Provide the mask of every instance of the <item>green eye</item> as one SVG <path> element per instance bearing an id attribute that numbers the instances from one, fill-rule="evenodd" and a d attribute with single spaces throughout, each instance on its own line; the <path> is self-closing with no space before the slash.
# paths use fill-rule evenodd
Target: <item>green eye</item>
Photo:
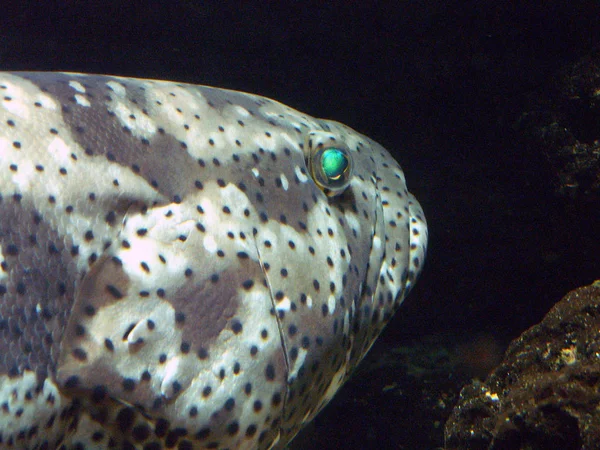
<path id="1" fill-rule="evenodd" d="M 321 163 L 323 172 L 328 179 L 332 181 L 338 181 L 349 168 L 349 161 L 347 156 L 341 150 L 334 148 L 329 148 L 324 151 L 321 158 Z"/>
<path id="2" fill-rule="evenodd" d="M 340 137 L 331 132 L 319 131 L 312 131 L 306 135 L 304 149 L 306 159 L 309 172 L 315 183 L 326 195 L 332 197 L 343 193 L 350 184 L 353 173 L 353 162 L 352 155 L 345 143 Z"/>

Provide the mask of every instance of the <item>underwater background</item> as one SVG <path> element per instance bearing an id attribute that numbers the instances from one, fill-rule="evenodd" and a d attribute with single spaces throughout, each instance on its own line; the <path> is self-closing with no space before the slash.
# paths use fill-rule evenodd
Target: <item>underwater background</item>
<path id="1" fill-rule="evenodd" d="M 290 446 L 294 449 L 431 449 L 444 447 L 444 428 L 463 386 L 474 378 L 483 379 L 500 362 L 509 342 L 537 323 L 569 291 L 600 279 L 600 154 L 597 143 L 600 134 L 600 57 L 600 2 L 539 1 L 525 2 L 480 1 L 349 2 L 132 2 L 108 1 L 20 2 L 6 0 L 0 8 L 0 70 L 59 70 L 175 80 L 247 91 L 275 99 L 314 116 L 338 120 L 382 143 L 403 166 L 409 188 L 421 202 L 428 220 L 430 241 L 425 269 L 418 284 L 353 377 L 315 421 Z M 566 138 L 556 129 L 570 131 Z"/>

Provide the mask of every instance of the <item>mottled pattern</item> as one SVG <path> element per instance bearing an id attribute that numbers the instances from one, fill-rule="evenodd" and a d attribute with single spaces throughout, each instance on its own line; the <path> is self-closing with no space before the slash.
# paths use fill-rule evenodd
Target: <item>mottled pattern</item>
<path id="1" fill-rule="evenodd" d="M 282 448 L 334 396 L 408 293 L 423 263 L 427 239 L 426 222 L 419 204 L 407 190 L 401 168 L 379 144 L 336 122 L 315 119 L 269 99 L 244 93 L 170 82 L 63 73 L 4 73 L 0 75 L 0 448 L 24 448 L 255 449 Z M 350 157 L 347 183 L 335 188 L 314 183 L 309 162 L 317 149 L 337 147 Z"/>

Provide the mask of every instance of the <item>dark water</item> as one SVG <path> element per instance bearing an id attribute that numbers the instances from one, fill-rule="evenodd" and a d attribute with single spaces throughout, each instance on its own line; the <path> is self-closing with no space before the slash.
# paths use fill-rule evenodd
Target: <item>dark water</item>
<path id="1" fill-rule="evenodd" d="M 262 6 L 255 2 L 213 6 L 200 2 L 135 2 L 62 2 L 60 6 L 43 6 L 42 2 L 4 2 L 0 8 L 0 67 L 4 70 L 59 70 L 108 73 L 141 77 L 171 79 L 238 89 L 272 97 L 310 114 L 339 120 L 381 142 L 393 152 L 404 168 L 410 189 L 422 203 L 430 226 L 430 248 L 425 271 L 411 297 L 375 346 L 367 364 L 309 430 L 297 448 L 434 448 L 442 445 L 442 426 L 461 383 L 486 370 L 471 361 L 496 358 L 508 341 L 539 320 L 568 290 L 600 278 L 599 210 L 555 195 L 543 156 L 528 151 L 514 125 L 533 93 L 543 87 L 558 69 L 577 60 L 600 43 L 599 2 L 535 1 L 531 2 L 463 1 L 389 2 L 382 6 L 369 1 L 334 4 L 280 2 Z M 446 348 L 462 350 L 463 358 L 444 354 Z M 425 352 L 426 362 L 414 360 Z"/>

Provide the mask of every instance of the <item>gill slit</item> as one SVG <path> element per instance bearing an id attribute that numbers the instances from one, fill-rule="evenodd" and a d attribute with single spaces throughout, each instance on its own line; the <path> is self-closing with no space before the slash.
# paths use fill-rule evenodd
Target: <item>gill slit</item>
<path id="1" fill-rule="evenodd" d="M 265 278 L 270 297 L 274 315 L 277 322 L 280 340 L 286 366 L 285 385 L 285 392 L 283 396 L 282 417 L 279 427 L 279 433 L 281 433 L 284 421 L 285 412 L 286 412 L 289 383 L 290 364 L 288 354 L 288 350 L 286 346 L 282 325 L 278 315 L 272 287 L 268 274 L 264 266 L 262 257 L 258 245 L 256 235 L 258 233 L 254 233 L 254 241 L 259 263 Z"/>

